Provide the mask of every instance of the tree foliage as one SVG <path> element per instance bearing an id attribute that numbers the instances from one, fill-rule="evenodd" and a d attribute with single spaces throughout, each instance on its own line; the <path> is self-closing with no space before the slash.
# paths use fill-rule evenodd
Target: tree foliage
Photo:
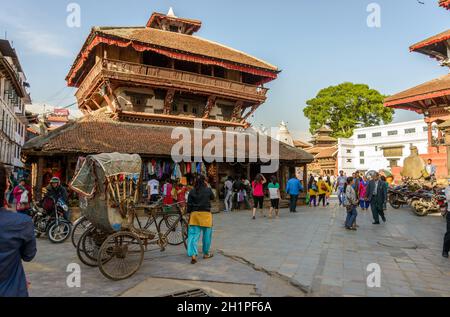
<path id="1" fill-rule="evenodd" d="M 307 106 L 304 110 L 304 114 L 310 121 L 310 131 L 313 135 L 316 130 L 327 124 L 333 131 L 333 136 L 347 138 L 352 136 L 355 128 L 375 126 L 382 123 L 387 124 L 392 122 L 394 111 L 390 108 L 384 107 L 383 102 L 385 96 L 381 94 L 376 90 L 370 89 L 368 85 L 363 84 L 343 83 L 337 86 L 332 86 L 321 90 L 315 98 L 307 101 Z"/>

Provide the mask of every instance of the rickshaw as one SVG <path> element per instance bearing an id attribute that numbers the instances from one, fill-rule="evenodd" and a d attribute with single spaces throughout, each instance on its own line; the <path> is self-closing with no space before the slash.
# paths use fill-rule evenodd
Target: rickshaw
<path id="1" fill-rule="evenodd" d="M 142 162 L 139 155 L 134 155 L 115 153 L 106 153 L 87 156 L 70 184 L 70 188 L 79 194 L 81 214 L 88 224 L 86 229 L 77 242 L 77 254 L 81 262 L 92 267 L 98 267 L 103 275 L 109 279 L 116 281 L 126 279 L 135 274 L 142 265 L 145 251 L 149 250 L 149 246 L 154 245 L 164 252 L 168 244 L 172 244 L 168 237 L 173 237 L 175 232 L 179 232 L 181 243 L 177 240 L 175 245 L 186 243 L 187 231 L 187 225 L 180 207 L 176 204 L 169 206 L 164 206 L 160 200 L 149 205 L 139 204 L 141 179 L 141 170 Z M 147 219 L 143 223 L 142 218 Z"/>

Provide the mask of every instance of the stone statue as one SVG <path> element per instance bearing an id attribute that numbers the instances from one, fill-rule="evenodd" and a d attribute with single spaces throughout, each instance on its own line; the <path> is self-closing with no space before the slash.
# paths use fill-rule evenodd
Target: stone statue
<path id="1" fill-rule="evenodd" d="M 403 168 L 401 174 L 403 177 L 407 177 L 411 179 L 417 180 L 426 177 L 425 163 L 423 159 L 419 156 L 418 149 L 416 146 L 412 146 L 410 150 L 411 150 L 411 155 L 404 160 Z"/>

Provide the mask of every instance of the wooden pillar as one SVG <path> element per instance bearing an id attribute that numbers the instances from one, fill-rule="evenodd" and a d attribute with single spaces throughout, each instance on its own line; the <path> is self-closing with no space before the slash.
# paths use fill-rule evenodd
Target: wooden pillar
<path id="1" fill-rule="evenodd" d="M 43 176 L 44 164 L 44 157 L 42 157 L 40 156 L 38 160 L 37 167 L 37 172 L 36 191 L 35 195 L 36 199 L 36 201 L 40 201 L 42 197 Z"/>
<path id="2" fill-rule="evenodd" d="M 216 189 L 216 193 L 215 200 L 218 204 L 220 201 L 220 183 L 219 172 L 220 164 L 219 162 L 215 162 L 216 166 L 215 176 L 216 180 L 216 185 L 215 183 Z M 219 207 L 220 209 L 220 206 Z"/>
<path id="3" fill-rule="evenodd" d="M 432 133 L 432 122 L 429 122 L 427 123 L 428 127 L 428 147 L 432 147 L 433 146 L 432 137 L 433 136 Z"/>
<path id="4" fill-rule="evenodd" d="M 307 164 L 304 164 L 303 169 L 303 185 L 305 189 L 305 191 L 307 190 L 308 186 L 308 177 L 307 172 L 308 174 Z"/>

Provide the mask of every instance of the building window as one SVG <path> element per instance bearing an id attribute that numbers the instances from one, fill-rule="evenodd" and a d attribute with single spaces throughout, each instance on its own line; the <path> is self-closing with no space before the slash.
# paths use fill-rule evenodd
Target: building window
<path id="1" fill-rule="evenodd" d="M 189 105 L 185 104 L 183 106 L 183 112 L 186 112 L 184 113 L 188 112 L 188 106 Z"/>
<path id="2" fill-rule="evenodd" d="M 347 154 L 351 154 L 352 152 L 352 150 L 351 149 L 347 149 L 346 152 Z"/>
<path id="3" fill-rule="evenodd" d="M 428 132 L 429 128 L 428 130 L 428 126 L 424 126 L 423 129 L 424 132 Z"/>
<path id="4" fill-rule="evenodd" d="M 416 133 L 416 129 L 414 128 L 408 128 L 410 129 L 405 129 L 405 134 L 412 134 Z"/>
<path id="5" fill-rule="evenodd" d="M 352 159 L 347 159 L 347 163 L 352 163 Z"/>
<path id="6" fill-rule="evenodd" d="M 363 151 L 360 152 L 360 157 L 364 157 L 365 156 L 365 152 Z"/>
<path id="7" fill-rule="evenodd" d="M 366 138 L 366 134 L 360 134 L 359 136 L 358 134 L 358 139 L 365 139 Z"/>
<path id="8" fill-rule="evenodd" d="M 173 105 L 172 107 L 172 111 L 174 112 L 178 112 L 178 108 L 177 105 Z"/>
<path id="9" fill-rule="evenodd" d="M 394 131 L 388 131 L 388 136 L 394 136 L 398 135 L 398 131 L 396 130 L 392 130 Z"/>
<path id="10" fill-rule="evenodd" d="M 193 107 L 192 109 L 192 113 L 196 115 L 198 114 L 198 110 L 197 107 Z"/>
<path id="11" fill-rule="evenodd" d="M 365 159 L 360 159 L 360 163 L 361 165 L 365 164 Z"/>
<path id="12" fill-rule="evenodd" d="M 382 135 L 382 133 L 380 132 L 376 132 L 378 133 L 373 133 L 372 136 L 373 137 L 375 138 L 383 136 Z"/>

